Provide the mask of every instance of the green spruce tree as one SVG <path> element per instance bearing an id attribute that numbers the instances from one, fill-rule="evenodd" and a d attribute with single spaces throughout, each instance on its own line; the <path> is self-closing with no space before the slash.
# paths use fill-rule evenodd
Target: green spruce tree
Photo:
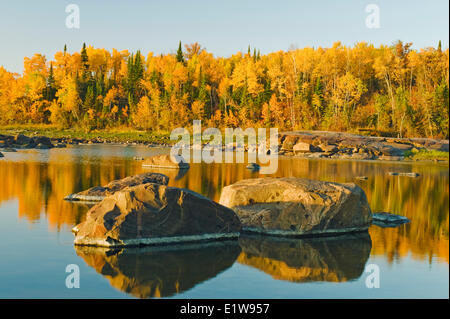
<path id="1" fill-rule="evenodd" d="M 180 40 L 179 45 L 179 47 L 178 48 L 176 57 L 178 62 L 184 63 L 184 58 L 182 48 L 182 44 Z"/>

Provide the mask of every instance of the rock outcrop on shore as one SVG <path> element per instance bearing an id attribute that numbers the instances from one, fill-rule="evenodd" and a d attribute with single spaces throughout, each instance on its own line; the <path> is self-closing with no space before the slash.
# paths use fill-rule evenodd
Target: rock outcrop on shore
<path id="1" fill-rule="evenodd" d="M 106 198 L 88 211 L 86 221 L 74 227 L 75 239 L 74 244 L 79 245 L 87 245 L 109 247 L 136 246 L 142 245 L 163 244 L 235 238 L 239 236 L 241 224 L 236 214 L 230 209 L 218 204 L 199 194 L 189 190 L 151 183 L 126 188 Z"/>
<path id="2" fill-rule="evenodd" d="M 179 155 L 174 155 L 166 154 L 164 155 L 158 155 L 150 157 L 144 160 L 142 164 L 143 167 L 170 168 L 171 169 L 188 169 L 189 165 L 183 157 Z"/>
<path id="3" fill-rule="evenodd" d="M 321 158 L 367 160 L 379 160 L 400 161 L 405 160 L 405 152 L 415 152 L 423 150 L 449 152 L 449 141 L 429 138 L 402 138 L 365 136 L 347 133 L 323 131 L 292 131 L 279 133 L 278 154 L 286 156 L 297 156 L 307 158 Z M 91 138 L 74 138 L 70 137 L 50 138 L 43 136 L 33 135 L 29 137 L 22 134 L 18 134 L 14 136 L 0 134 L 0 149 L 7 148 L 14 148 L 19 149 L 30 148 L 45 149 L 66 147 L 67 145 L 109 143 L 131 145 L 165 146 L 170 147 L 169 143 L 154 143 L 143 140 L 120 142 L 118 138 L 107 139 L 99 137 Z M 149 159 L 145 166 L 149 167 L 182 168 L 189 168 L 187 163 L 178 164 L 169 159 L 162 157 L 158 159 Z M 245 151 L 249 150 L 248 145 L 244 145 Z M 232 143 L 231 149 L 235 149 L 235 143 Z M 227 147 L 221 146 L 224 151 Z M 445 156 L 440 160 L 446 160 Z"/>
<path id="4" fill-rule="evenodd" d="M 18 134 L 14 136 L 6 135 L 0 135 L 0 148 L 21 149 L 33 148 L 42 149 L 49 149 L 55 147 L 50 138 L 43 136 L 37 136 L 37 135 L 30 137 L 26 136 L 22 134 Z"/>
<path id="5" fill-rule="evenodd" d="M 365 193 L 360 187 L 353 183 L 343 184 L 311 180 L 299 178 L 269 178 L 246 179 L 225 187 L 222 191 L 219 203 L 233 209 L 239 217 L 244 231 L 264 234 L 286 236 L 302 236 L 325 235 L 350 232 L 366 231 L 372 222 L 372 214 Z"/>
<path id="6" fill-rule="evenodd" d="M 98 202 L 104 199 L 104 198 L 124 189 L 124 188 L 129 187 L 135 186 L 148 183 L 154 183 L 162 185 L 167 185 L 170 179 L 165 175 L 157 173 L 144 173 L 142 174 L 136 175 L 113 181 L 104 186 L 96 186 L 88 189 L 84 191 L 66 196 L 64 199 L 68 201 Z"/>
<path id="7" fill-rule="evenodd" d="M 280 133 L 279 140 L 279 155 L 293 155 L 311 158 L 334 158 L 371 160 L 375 159 L 384 160 L 403 160 L 406 151 L 425 149 L 426 150 L 436 150 L 445 152 L 449 152 L 449 141 L 423 138 L 402 138 L 374 137 L 362 136 L 348 133 L 328 132 L 313 131 L 309 132 L 292 132 Z"/>

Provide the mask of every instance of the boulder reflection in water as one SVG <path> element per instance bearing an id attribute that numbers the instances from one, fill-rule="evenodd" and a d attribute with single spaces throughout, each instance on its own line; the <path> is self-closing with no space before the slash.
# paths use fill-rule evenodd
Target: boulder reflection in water
<path id="1" fill-rule="evenodd" d="M 241 251 L 237 241 L 222 241 L 199 244 L 190 244 L 163 246 L 151 246 L 139 248 L 112 249 L 83 246 L 75 246 L 76 253 L 83 258 L 85 262 L 99 273 L 108 279 L 113 287 L 139 298 L 168 297 L 188 290 L 200 283 L 216 276 L 221 272 L 232 266 Z"/>
<path id="2" fill-rule="evenodd" d="M 276 279 L 297 282 L 312 282 L 316 281 L 341 282 L 357 279 L 362 275 L 371 250 L 372 243 L 369 233 L 358 233 L 332 237 L 293 239 L 278 237 L 266 237 L 254 235 L 247 235 L 240 237 L 239 241 L 242 251 L 238 259 L 239 263 L 259 269 Z"/>

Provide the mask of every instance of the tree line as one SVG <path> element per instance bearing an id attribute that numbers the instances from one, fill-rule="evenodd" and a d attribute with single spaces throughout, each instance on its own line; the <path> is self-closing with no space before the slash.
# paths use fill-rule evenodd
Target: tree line
<path id="1" fill-rule="evenodd" d="M 193 119 L 201 119 L 207 125 L 217 127 L 277 127 L 281 130 L 309 129 L 313 130 L 354 131 L 361 129 L 375 130 L 403 137 L 449 137 L 449 49 L 442 50 L 440 41 L 437 48 L 412 49 L 412 44 L 399 41 L 391 45 L 374 46 L 364 42 L 348 47 L 338 42 L 329 48 L 306 48 L 275 52 L 264 55 L 249 46 L 247 53 L 239 52 L 229 57 L 216 57 L 196 43 L 182 46 L 181 41 L 175 53 L 155 55 L 151 52 L 144 56 L 140 51 L 134 52 L 102 49 L 84 45 L 79 52 L 69 53 L 66 48 L 56 53 L 50 62 L 43 54 L 34 54 L 31 58 L 25 57 L 23 74 L 15 74 L 0 66 L 0 124 L 51 123 L 63 128 L 76 127 L 88 130 L 122 126 L 151 131 L 169 131 L 174 128 L 190 126 Z"/>

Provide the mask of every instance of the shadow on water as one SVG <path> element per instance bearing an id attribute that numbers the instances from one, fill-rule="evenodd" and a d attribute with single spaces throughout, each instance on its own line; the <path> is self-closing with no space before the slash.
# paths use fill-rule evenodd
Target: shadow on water
<path id="1" fill-rule="evenodd" d="M 236 261 L 263 271 L 278 280 L 285 280 L 299 283 L 320 281 L 335 282 L 342 282 L 360 278 L 370 254 L 371 244 L 370 236 L 366 233 L 362 234 L 323 238 L 293 239 L 244 235 L 239 240 L 218 242 L 134 248 L 115 249 L 75 246 L 76 253 L 91 267 L 108 280 L 112 286 L 121 291 L 139 298 L 169 297 L 186 291 L 203 282 L 215 277 L 220 273 L 231 267 Z"/>

